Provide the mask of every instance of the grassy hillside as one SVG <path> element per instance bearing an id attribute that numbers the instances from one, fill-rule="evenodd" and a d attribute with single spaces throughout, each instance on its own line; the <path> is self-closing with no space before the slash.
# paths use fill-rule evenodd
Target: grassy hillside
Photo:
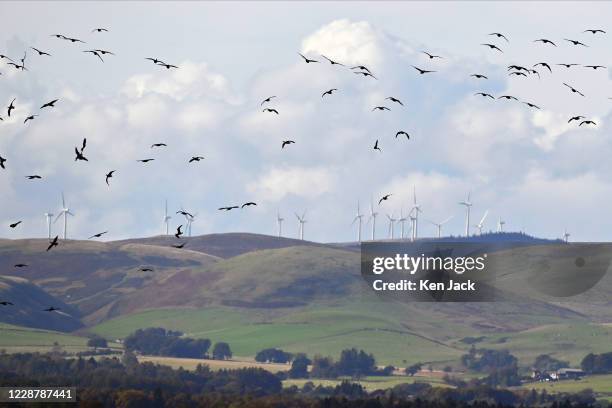
<path id="1" fill-rule="evenodd" d="M 87 339 L 83 337 L 74 336 L 54 331 L 27 328 L 8 324 L 0 323 L 0 348 L 12 352 L 44 352 L 49 351 L 53 348 L 55 343 L 61 346 L 64 350 L 72 352 L 86 350 Z"/>

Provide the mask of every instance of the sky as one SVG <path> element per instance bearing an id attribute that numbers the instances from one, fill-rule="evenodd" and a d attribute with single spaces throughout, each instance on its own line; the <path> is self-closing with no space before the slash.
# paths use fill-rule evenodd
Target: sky
<path id="1" fill-rule="evenodd" d="M 371 235 L 371 224 L 367 224 L 371 201 L 377 216 L 377 239 L 388 236 L 388 215 L 397 218 L 411 210 L 414 188 L 421 208 L 419 236 L 434 236 L 436 223 L 452 216 L 442 233 L 460 235 L 465 229 L 465 209 L 458 204 L 471 192 L 473 225 L 486 213 L 483 231 L 494 230 L 500 217 L 509 231 L 522 231 L 539 237 L 560 238 L 566 228 L 574 241 L 609 241 L 612 237 L 611 70 L 580 67 L 565 69 L 556 63 L 612 66 L 611 2 L 284 2 L 0 2 L 3 28 L 0 34 L 0 52 L 18 61 L 27 50 L 26 71 L 19 71 L 0 60 L 0 156 L 7 158 L 6 170 L 0 169 L 0 238 L 46 237 L 46 212 L 59 213 L 62 191 L 74 215 L 68 219 L 68 237 L 82 239 L 106 230 L 105 240 L 157 235 L 163 232 L 164 201 L 168 200 L 172 231 L 186 220 L 174 212 L 183 208 L 197 215 L 192 235 L 228 232 L 277 233 L 277 212 L 284 218 L 283 236 L 298 237 L 296 214 L 306 213 L 305 239 L 328 242 L 349 241 L 356 239 L 357 223 L 353 224 L 359 202 L 364 217 L 363 236 Z M 508 76 L 508 64 L 530 67 L 539 62 L 550 63 L 552 72 L 537 66 L 540 76 Z M 541 107 L 537 110 L 517 101 L 491 100 L 473 94 L 482 91 L 498 96 L 506 94 Z M 74 149 L 87 137 L 86 162 L 74 162 Z M 216 208 L 254 201 L 258 206 L 222 213 Z M 353 65 L 366 65 L 378 79 L 354 75 Z M 94 48 L 114 51 L 102 61 L 82 51 Z M 576 114 L 596 121 L 596 127 L 566 122 Z M 153 56 L 180 67 L 169 71 L 144 58 Z M 57 33 L 84 40 L 87 44 L 73 44 L 50 36 Z M 276 95 L 267 106 L 279 110 L 279 115 L 262 112 L 261 100 Z M 55 108 L 39 110 L 41 104 L 59 98 Z M 322 62 L 305 65 L 298 52 Z M 8 119 L 5 109 L 14 97 L 16 108 Z M 551 39 L 558 47 L 533 42 L 539 38 Z M 583 33 L 590 28 L 603 28 L 608 34 Z M 420 76 L 412 66 L 437 71 Z M 410 140 L 394 136 L 399 129 L 410 133 Z M 107 187 L 104 176 L 109 170 L 117 170 Z M 481 43 L 496 43 L 504 53 L 489 49 Z M 563 39 L 580 40 L 589 47 L 575 46 Z M 51 57 L 37 55 L 30 46 L 49 52 Z M 321 53 L 347 66 L 330 65 Z M 490 36 L 491 31 L 504 33 L 509 41 Z M 339 91 L 322 99 L 321 93 L 333 87 Z M 571 92 L 564 82 L 583 92 L 585 98 Z M 61 233 L 61 220 L 53 224 L 53 235 Z M 404 107 L 385 99 L 390 95 L 403 101 Z M 205 160 L 189 164 L 188 158 L 201 155 Z M 27 181 L 30 174 L 41 174 L 43 180 Z M 25 125 L 22 120 L 30 114 L 40 115 Z M 489 76 L 487 80 L 470 77 L 473 72 Z M 151 144 L 164 142 L 167 148 L 151 149 Z M 282 140 L 297 142 L 281 150 Z M 91 33 L 96 27 L 108 28 L 109 32 Z M 441 56 L 431 61 L 422 51 Z M 381 104 L 391 111 L 371 111 Z M 379 197 L 393 195 L 379 206 Z M 156 158 L 146 165 L 137 159 Z M 7 225 L 23 220 L 15 230 Z M 377 139 L 382 151 L 372 150 Z"/>

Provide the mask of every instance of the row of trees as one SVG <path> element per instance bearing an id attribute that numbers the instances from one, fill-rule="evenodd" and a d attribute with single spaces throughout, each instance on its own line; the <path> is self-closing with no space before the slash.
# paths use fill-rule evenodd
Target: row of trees
<path id="1" fill-rule="evenodd" d="M 597 354 L 590 353 L 582 359 L 581 366 L 582 370 L 587 373 L 594 374 L 607 374 L 612 373 L 612 351 L 607 353 Z"/>
<path id="2" fill-rule="evenodd" d="M 137 352 L 148 355 L 167 356 L 185 358 L 211 358 L 219 360 L 223 360 L 231 358 L 232 354 L 230 346 L 224 342 L 219 342 L 215 344 L 210 354 L 211 341 L 208 339 L 196 339 L 184 337 L 182 332 L 169 330 L 162 328 L 147 328 L 137 330 L 124 339 L 124 346 L 126 350 Z"/>

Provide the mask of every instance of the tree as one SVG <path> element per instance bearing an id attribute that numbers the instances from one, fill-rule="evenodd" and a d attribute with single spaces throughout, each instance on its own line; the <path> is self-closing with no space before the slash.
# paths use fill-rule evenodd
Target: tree
<path id="1" fill-rule="evenodd" d="M 292 362 L 292 365 L 288 373 L 290 378 L 308 378 L 308 367 L 311 363 L 311 360 L 304 354 L 299 354 L 295 356 Z"/>
<path id="2" fill-rule="evenodd" d="M 279 349 L 272 348 L 268 348 L 258 352 L 255 357 L 255 361 L 267 363 L 267 362 L 278 363 L 286 363 L 290 361 L 294 356 L 290 353 L 285 352 Z"/>
<path id="3" fill-rule="evenodd" d="M 213 359 L 218 360 L 223 360 L 228 359 L 232 357 L 232 353 L 229 344 L 225 342 L 220 342 L 216 343 L 213 349 L 212 354 Z"/>
<path id="4" fill-rule="evenodd" d="M 421 370 L 423 364 L 421 363 L 417 363 L 410 366 L 406 367 L 405 372 L 407 375 L 412 377 L 413 376 Z"/>
<path id="5" fill-rule="evenodd" d="M 87 345 L 88 347 L 99 348 L 107 348 L 108 346 L 106 339 L 102 337 L 95 335 L 88 340 Z"/>
<path id="6" fill-rule="evenodd" d="M 348 375 L 354 377 L 360 377 L 365 375 L 372 374 L 376 371 L 376 364 L 375 359 L 372 354 L 368 354 L 364 351 L 353 348 L 342 350 L 340 360 L 336 363 L 337 372 L 341 375 Z"/>
<path id="7" fill-rule="evenodd" d="M 569 367 L 569 363 L 565 361 L 558 360 L 546 354 L 541 355 L 537 356 L 533 364 L 533 368 L 540 371 L 555 371 L 561 368 Z"/>
<path id="8" fill-rule="evenodd" d="M 129 367 L 133 366 L 138 365 L 138 360 L 135 354 L 130 350 L 125 350 L 123 354 L 122 359 L 121 361 L 124 366 Z"/>

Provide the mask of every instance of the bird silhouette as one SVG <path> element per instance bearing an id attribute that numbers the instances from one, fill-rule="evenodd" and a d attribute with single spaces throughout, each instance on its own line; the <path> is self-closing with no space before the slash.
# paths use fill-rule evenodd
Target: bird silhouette
<path id="1" fill-rule="evenodd" d="M 48 53 L 40 50 L 34 47 L 29 47 L 33 50 L 38 53 L 39 56 L 44 56 L 42 55 L 50 56 L 52 55 Z"/>
<path id="2" fill-rule="evenodd" d="M 480 74 L 471 74 L 470 77 L 474 77 L 478 79 L 488 79 L 488 77 L 484 75 Z"/>
<path id="3" fill-rule="evenodd" d="M 378 151 L 382 152 L 381 148 L 379 147 L 379 143 L 378 138 L 375 142 L 375 145 L 373 147 L 374 150 L 378 150 Z"/>
<path id="4" fill-rule="evenodd" d="M 438 58 L 442 59 L 442 57 L 438 55 L 434 55 L 429 53 L 425 51 L 423 51 L 421 52 L 429 57 L 429 59 L 433 59 Z"/>
<path id="5" fill-rule="evenodd" d="M 312 59 L 310 59 L 306 57 L 300 53 L 298 53 L 304 60 L 307 63 L 318 63 L 319 61 Z"/>
<path id="6" fill-rule="evenodd" d="M 99 233 L 95 234 L 88 238 L 88 239 L 99 238 L 103 236 L 103 235 L 108 233 L 108 231 L 106 231 Z"/>
<path id="7" fill-rule="evenodd" d="M 355 72 L 353 73 L 360 75 L 358 74 L 365 76 L 363 77 L 368 77 L 368 76 L 373 78 L 375 79 L 379 79 L 377 78 L 369 72 Z"/>
<path id="8" fill-rule="evenodd" d="M 567 83 L 563 83 L 565 86 L 569 88 L 572 92 L 572 93 L 576 93 L 584 97 L 585 95 L 579 91 L 568 84 Z"/>
<path id="9" fill-rule="evenodd" d="M 148 57 L 144 59 L 152 61 L 154 64 L 165 63 L 161 60 L 156 58 Z"/>
<path id="10" fill-rule="evenodd" d="M 245 207 L 252 206 L 256 206 L 258 205 L 254 202 L 246 202 L 248 203 L 244 203 L 241 207 L 241 209 Z"/>
<path id="11" fill-rule="evenodd" d="M 55 103 L 58 102 L 59 99 L 56 99 L 46 103 L 39 108 L 40 109 L 42 109 L 48 107 L 55 107 Z"/>
<path id="12" fill-rule="evenodd" d="M 20 225 L 22 222 L 23 221 L 20 221 L 13 223 L 8 226 L 13 229 Z"/>
<path id="13" fill-rule="evenodd" d="M 12 110 L 16 109 L 15 108 L 14 103 L 16 99 L 15 97 L 11 102 L 7 109 L 7 114 L 9 118 L 11 115 Z"/>
<path id="14" fill-rule="evenodd" d="M 117 170 L 113 170 L 109 172 L 105 175 L 105 180 L 107 185 L 110 186 L 109 181 L 109 179 L 113 177 L 113 176 L 116 171 Z"/>
<path id="15" fill-rule="evenodd" d="M 378 110 L 383 111 L 385 110 L 390 111 L 391 109 L 385 106 L 376 106 L 371 110 L 373 111 Z"/>
<path id="16" fill-rule="evenodd" d="M 281 147 L 283 150 L 285 146 L 290 144 L 294 144 L 296 142 L 292 140 L 284 140 L 286 141 L 282 141 L 282 145 Z"/>
<path id="17" fill-rule="evenodd" d="M 403 106 L 404 106 L 402 102 L 398 99 L 394 97 L 388 97 L 384 99 L 388 100 L 387 99 L 391 101 L 399 104 Z"/>
<path id="18" fill-rule="evenodd" d="M 28 264 L 20 263 L 16 264 L 13 266 L 16 268 L 23 268 L 28 267 Z"/>
<path id="19" fill-rule="evenodd" d="M 151 148 L 160 147 L 167 147 L 167 144 L 163 143 L 156 143 L 151 145 Z"/>
<path id="20" fill-rule="evenodd" d="M 78 42 L 83 43 L 85 44 L 86 42 L 76 38 L 72 38 L 64 36 L 62 36 L 62 39 L 69 41 L 73 43 Z"/>
<path id="21" fill-rule="evenodd" d="M 579 45 L 581 46 L 588 47 L 587 45 L 579 41 L 570 39 L 564 38 L 564 40 L 569 42 L 576 46 Z"/>
<path id="22" fill-rule="evenodd" d="M 395 138 L 396 138 L 401 135 L 405 135 L 407 139 L 410 139 L 410 137 L 408 133 L 404 131 L 398 131 L 395 136 Z"/>
<path id="23" fill-rule="evenodd" d="M 86 138 L 84 138 L 82 144 L 80 151 L 77 146 L 76 148 L 75 146 L 75 155 L 76 153 L 75 161 L 88 161 L 88 160 L 84 155 L 84 150 L 86 146 Z"/>
<path id="24" fill-rule="evenodd" d="M 577 115 L 578 116 L 574 116 L 569 119 L 567 123 L 569 123 L 573 121 L 580 121 L 582 119 L 586 118 L 585 116 Z"/>
<path id="25" fill-rule="evenodd" d="M 229 211 L 233 209 L 237 209 L 241 207 L 238 206 L 227 206 L 225 207 L 221 207 L 217 209 L 220 210 Z"/>
<path id="26" fill-rule="evenodd" d="M 329 61 L 331 65 L 339 65 L 344 66 L 344 64 L 342 64 L 331 59 L 325 56 L 326 55 L 320 55 L 324 58 L 328 61 Z"/>
<path id="27" fill-rule="evenodd" d="M 411 66 L 416 69 L 421 75 L 428 73 L 433 73 L 437 71 L 429 70 L 425 70 L 417 67 L 413 65 Z"/>
<path id="28" fill-rule="evenodd" d="M 12 306 L 15 305 L 11 302 L 7 301 L 0 301 L 0 305 L 5 306 L 10 306 L 8 305 Z"/>
<path id="29" fill-rule="evenodd" d="M 148 267 L 141 267 L 139 270 L 139 271 L 144 272 L 152 272 L 153 270 L 152 268 Z"/>
<path id="30" fill-rule="evenodd" d="M 7 161 L 7 159 L 2 157 L 1 155 L 0 158 L 0 166 L 2 169 L 6 169 L 5 164 Z"/>
<path id="31" fill-rule="evenodd" d="M 364 71 L 368 72 L 366 73 L 371 73 L 371 71 L 366 67 L 362 65 L 357 65 L 359 66 L 352 67 L 349 69 L 358 69 Z"/>
<path id="32" fill-rule="evenodd" d="M 272 108 L 266 108 L 261 112 L 267 112 L 274 113 L 278 115 L 279 113 L 276 109 Z"/>
<path id="33" fill-rule="evenodd" d="M 476 93 L 473 95 L 479 96 L 488 97 L 492 99 L 495 99 L 495 97 L 488 93 L 480 92 Z"/>
<path id="34" fill-rule="evenodd" d="M 112 52 L 107 50 L 100 49 L 96 49 L 93 51 L 95 51 L 102 55 L 116 55 Z"/>
<path id="35" fill-rule="evenodd" d="M 184 216 L 193 218 L 194 216 L 190 213 L 184 210 L 180 210 L 176 212 L 176 214 L 180 214 Z"/>
<path id="36" fill-rule="evenodd" d="M 276 96 L 271 96 L 265 99 L 261 102 L 260 106 L 271 101 L 274 98 L 276 98 Z"/>
<path id="37" fill-rule="evenodd" d="M 494 33 L 487 34 L 491 36 L 496 36 L 498 38 L 502 38 L 508 42 L 509 42 L 508 38 L 504 35 L 500 33 L 496 32 L 492 32 Z"/>
<path id="38" fill-rule="evenodd" d="M 552 70 L 549 64 L 544 62 L 540 62 L 535 64 L 534 63 L 533 67 L 542 66 L 546 68 L 552 73 Z"/>
<path id="39" fill-rule="evenodd" d="M 573 66 L 577 66 L 581 64 L 573 63 L 568 63 L 570 64 L 564 63 L 560 63 L 556 65 L 563 66 L 566 68 L 571 68 Z"/>
<path id="40" fill-rule="evenodd" d="M 91 54 L 96 56 L 103 62 L 104 62 L 104 58 L 103 60 L 101 53 L 95 50 L 85 50 L 84 53 L 91 53 Z"/>
<path id="41" fill-rule="evenodd" d="M 607 32 L 601 29 L 586 29 L 588 30 L 584 30 L 583 33 L 589 32 L 593 34 L 601 33 L 604 34 Z"/>
<path id="42" fill-rule="evenodd" d="M 517 71 L 513 71 L 508 74 L 510 76 L 514 75 L 515 76 L 522 76 L 527 77 L 527 75 L 523 72 Z"/>
<path id="43" fill-rule="evenodd" d="M 321 96 L 322 98 L 326 95 L 332 95 L 334 91 L 338 91 L 337 90 L 336 88 L 331 88 L 333 89 L 329 89 L 329 90 L 324 92 Z"/>
<path id="44" fill-rule="evenodd" d="M 522 102 L 531 108 L 540 109 L 540 107 L 532 103 L 528 102 Z"/>
<path id="45" fill-rule="evenodd" d="M 30 175 L 25 177 L 29 180 L 41 179 L 43 178 L 39 175 Z"/>
<path id="46" fill-rule="evenodd" d="M 169 69 L 173 68 L 178 69 L 179 67 L 175 65 L 164 63 L 159 63 L 155 65 L 157 65 L 162 66 L 169 70 Z"/>
<path id="47" fill-rule="evenodd" d="M 29 121 L 33 120 L 39 115 L 33 114 L 35 115 L 31 115 L 27 117 L 26 118 L 23 123 L 25 124 L 26 123 Z"/>
<path id="48" fill-rule="evenodd" d="M 513 69 L 519 71 L 527 71 L 529 70 L 525 67 L 516 65 L 509 65 L 507 68 L 508 71 L 513 70 Z"/>
<path id="49" fill-rule="evenodd" d="M 508 100 L 512 99 L 517 101 L 519 100 L 515 97 L 510 95 L 503 95 L 497 98 L 498 99 L 504 99 Z"/>
<path id="50" fill-rule="evenodd" d="M 380 197 L 378 204 L 380 205 L 383 201 L 387 201 L 392 195 L 393 194 L 386 194 L 388 195 L 384 195 L 381 199 Z"/>
<path id="51" fill-rule="evenodd" d="M 534 42 L 540 42 L 544 44 L 549 44 L 554 46 L 557 47 L 557 46 L 554 42 L 544 38 L 542 38 L 540 39 L 534 40 Z"/>
<path id="52" fill-rule="evenodd" d="M 59 236 L 57 236 L 52 240 L 50 241 L 48 246 L 46 250 L 47 252 L 51 250 L 53 248 L 58 246 L 58 242 Z"/>
<path id="53" fill-rule="evenodd" d="M 605 68 L 607 67 L 600 65 L 584 65 L 584 67 L 589 68 L 593 68 L 591 69 L 596 70 L 600 68 L 606 69 Z"/>
<path id="54" fill-rule="evenodd" d="M 175 234 L 174 235 L 177 239 L 179 238 L 181 238 L 179 237 L 183 235 L 182 229 L 182 225 L 179 225 L 177 228 L 177 230 Z"/>
<path id="55" fill-rule="evenodd" d="M 205 159 L 203 156 L 193 156 L 189 161 L 189 163 L 196 162 L 198 162 Z"/>
<path id="56" fill-rule="evenodd" d="M 141 159 L 137 160 L 137 162 L 146 163 L 156 160 L 152 158 L 147 158 L 149 159 Z"/>
<path id="57" fill-rule="evenodd" d="M 491 49 L 497 50 L 498 51 L 502 53 L 504 52 L 500 49 L 500 48 L 493 44 L 487 43 L 482 43 L 481 45 L 489 47 Z"/>
<path id="58" fill-rule="evenodd" d="M 108 32 L 109 30 L 105 28 L 95 28 L 92 30 L 92 34 L 94 32 L 102 33 L 100 32 Z"/>
<path id="59" fill-rule="evenodd" d="M 586 125 L 596 125 L 596 123 L 594 121 L 590 120 L 587 120 L 580 122 L 579 126 Z"/>
<path id="60" fill-rule="evenodd" d="M 14 61 L 9 57 L 5 55 L 1 54 L 0 54 L 0 59 L 6 59 L 10 61 Z"/>
<path id="61" fill-rule="evenodd" d="M 52 306 L 50 307 L 49 307 L 43 310 L 43 311 L 48 312 L 52 312 L 61 310 L 59 309 L 61 308 L 56 308 Z"/>
<path id="62" fill-rule="evenodd" d="M 177 249 L 182 249 L 186 244 L 186 242 L 183 243 L 175 245 L 173 245 L 171 246 Z"/>

